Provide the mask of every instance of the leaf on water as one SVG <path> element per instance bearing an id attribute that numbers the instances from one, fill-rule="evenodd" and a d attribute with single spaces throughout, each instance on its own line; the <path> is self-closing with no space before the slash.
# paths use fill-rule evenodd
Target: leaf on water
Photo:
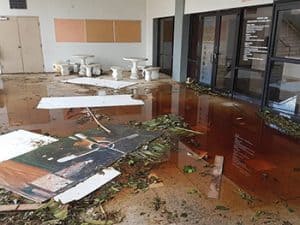
<path id="1" fill-rule="evenodd" d="M 221 210 L 225 211 L 229 210 L 229 208 L 221 205 L 217 205 L 215 208 L 215 210 Z"/>

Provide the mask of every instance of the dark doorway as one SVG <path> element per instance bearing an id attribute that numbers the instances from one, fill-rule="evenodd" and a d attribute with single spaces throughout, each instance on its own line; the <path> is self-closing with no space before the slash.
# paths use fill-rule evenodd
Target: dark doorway
<path id="1" fill-rule="evenodd" d="M 166 18 L 160 18 L 158 21 L 158 36 L 157 34 L 158 40 L 157 62 L 157 66 L 161 67 L 161 72 L 166 73 L 164 74 L 172 75 L 173 55 L 173 49 L 174 29 L 174 17 L 170 17 Z"/>

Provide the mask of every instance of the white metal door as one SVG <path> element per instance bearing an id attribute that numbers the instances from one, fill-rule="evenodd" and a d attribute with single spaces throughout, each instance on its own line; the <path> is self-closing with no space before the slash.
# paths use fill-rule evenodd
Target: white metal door
<path id="1" fill-rule="evenodd" d="M 44 70 L 44 65 L 43 58 L 41 41 L 40 32 L 39 21 L 38 17 L 18 17 L 19 32 L 21 45 L 22 47 L 22 55 L 24 71 L 26 73 L 34 73 L 43 72 Z"/>
<path id="2" fill-rule="evenodd" d="M 23 67 L 21 50 L 21 46 L 19 38 L 19 32 L 17 20 L 15 17 L 9 17 L 8 20 L 1 20 L 0 23 L 0 64 L 2 67 L 2 73 L 19 73 L 23 72 Z"/>

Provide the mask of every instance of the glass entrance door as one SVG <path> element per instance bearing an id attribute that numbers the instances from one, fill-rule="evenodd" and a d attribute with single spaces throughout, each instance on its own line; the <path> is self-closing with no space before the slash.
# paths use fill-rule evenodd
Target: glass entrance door
<path id="1" fill-rule="evenodd" d="M 237 26 L 237 14 L 230 14 L 228 15 L 222 15 L 219 17 L 220 21 L 218 30 L 219 32 L 219 38 L 214 55 L 216 63 L 215 86 L 216 89 L 221 90 L 226 90 L 231 91 L 232 87 L 234 64 L 236 38 Z"/>
<path id="2" fill-rule="evenodd" d="M 213 64 L 214 54 L 215 44 L 216 22 L 216 16 L 208 16 L 203 18 L 202 39 L 201 62 L 200 67 L 200 71 L 199 82 L 206 85 L 211 85 L 213 73 Z"/>

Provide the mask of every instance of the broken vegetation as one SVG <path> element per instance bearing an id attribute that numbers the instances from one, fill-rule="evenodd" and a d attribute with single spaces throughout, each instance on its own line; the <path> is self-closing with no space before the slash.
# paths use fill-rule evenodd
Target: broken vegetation
<path id="1" fill-rule="evenodd" d="M 263 110 L 263 111 L 258 112 L 258 115 L 265 121 L 266 125 L 279 131 L 284 134 L 295 137 L 296 138 L 300 138 L 300 124 L 295 122 L 290 119 L 285 117 L 271 112 L 272 111 L 267 110 Z"/>
<path id="2" fill-rule="evenodd" d="M 186 87 L 190 89 L 191 89 L 199 94 L 206 94 L 214 96 L 223 96 L 228 97 L 230 93 L 228 92 L 223 92 L 225 91 L 221 92 L 219 91 L 217 92 L 213 90 L 209 87 L 202 86 L 197 83 L 193 80 L 194 81 L 188 82 L 186 83 Z"/>

